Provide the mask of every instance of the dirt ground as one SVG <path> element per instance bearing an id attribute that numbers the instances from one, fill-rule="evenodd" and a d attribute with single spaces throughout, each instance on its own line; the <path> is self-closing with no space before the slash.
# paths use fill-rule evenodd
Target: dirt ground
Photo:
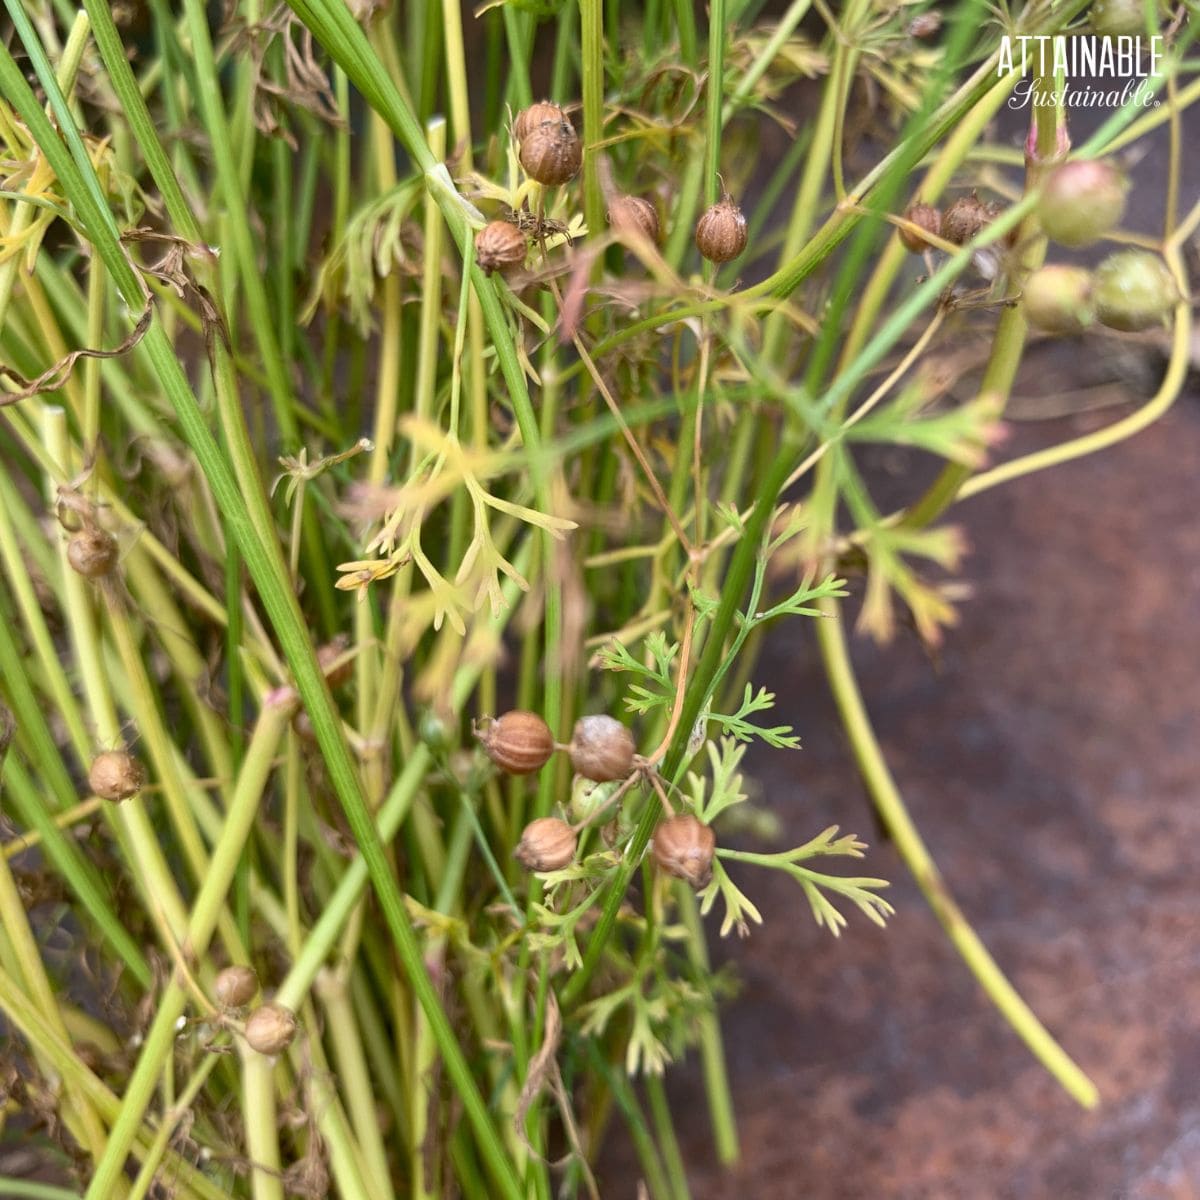
<path id="1" fill-rule="evenodd" d="M 804 737 L 801 753 L 759 752 L 751 766 L 795 844 L 833 821 L 873 843 L 863 872 L 891 878 L 896 915 L 885 933 L 858 918 L 839 941 L 816 929 L 790 880 L 757 876 L 750 891 L 767 921 L 747 942 L 724 942 L 717 953 L 735 962 L 744 987 L 726 1011 L 725 1030 L 744 1159 L 724 1171 L 714 1162 L 699 1071 L 693 1060 L 669 1081 L 697 1200 L 747 1196 L 836 1200 L 1181 1200 L 1200 1196 L 1200 901 L 1196 886 L 1200 834 L 1197 664 L 1200 659 L 1200 405 L 1191 393 L 1160 424 L 1117 449 L 979 496 L 956 511 L 976 548 L 964 573 L 975 589 L 936 671 L 910 638 L 881 651 L 856 638 L 855 655 L 873 718 L 906 799 L 954 893 L 1009 977 L 1100 1087 L 1102 1106 L 1086 1114 L 1061 1092 L 992 1009 L 950 947 L 891 846 L 881 842 L 829 699 L 810 634 L 798 620 L 779 629 L 755 677 L 780 695 L 780 712 Z M 1005 455 L 1023 452 L 1114 418 L 1108 413 L 1016 425 Z M 612 1145 L 604 1196 L 631 1195 L 635 1169 L 626 1146 Z"/>

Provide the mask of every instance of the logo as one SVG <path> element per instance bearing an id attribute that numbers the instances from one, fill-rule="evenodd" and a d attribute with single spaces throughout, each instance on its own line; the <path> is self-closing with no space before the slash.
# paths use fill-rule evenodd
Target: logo
<path id="1" fill-rule="evenodd" d="M 1029 107 L 1114 108 L 1129 105 L 1146 108 L 1157 105 L 1151 83 L 1159 73 L 1164 56 L 1163 37 L 1130 36 L 1106 37 L 1088 35 L 1068 38 L 1061 36 L 1005 36 L 1001 39 L 997 76 L 1006 76 L 1018 71 L 1022 74 L 1007 105 L 1015 110 Z M 1060 75 L 1067 81 L 1057 90 L 1051 80 Z"/>

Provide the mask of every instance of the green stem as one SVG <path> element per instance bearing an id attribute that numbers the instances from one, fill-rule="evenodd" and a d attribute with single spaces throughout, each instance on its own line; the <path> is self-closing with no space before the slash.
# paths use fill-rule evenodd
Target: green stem
<path id="1" fill-rule="evenodd" d="M 281 1172 L 282 1164 L 278 1136 L 274 1076 L 275 1060 L 245 1047 L 242 1058 L 242 1108 L 248 1156 L 252 1164 L 253 1200 L 284 1200 Z"/>
<path id="2" fill-rule="evenodd" d="M 789 429 L 783 436 L 783 444 L 765 477 L 756 503 L 733 554 L 721 590 L 721 601 L 705 638 L 703 653 L 688 684 L 676 732 L 663 762 L 662 775 L 673 781 L 689 759 L 688 748 L 700 711 L 725 660 L 726 642 L 754 569 L 764 535 L 780 489 L 794 464 L 800 441 L 796 433 Z M 579 1001 L 602 955 L 615 926 L 617 915 L 630 881 L 645 852 L 661 812 L 661 802 L 653 794 L 648 798 L 637 826 L 610 881 L 603 908 L 584 953 L 582 964 L 570 979 L 563 993 L 563 1005 L 570 1006 Z"/>
<path id="3" fill-rule="evenodd" d="M 579 0 L 582 57 L 583 160 L 584 214 L 589 232 L 593 235 L 604 229 L 605 206 L 601 186 L 597 148 L 604 137 L 604 57 L 603 0 Z"/>

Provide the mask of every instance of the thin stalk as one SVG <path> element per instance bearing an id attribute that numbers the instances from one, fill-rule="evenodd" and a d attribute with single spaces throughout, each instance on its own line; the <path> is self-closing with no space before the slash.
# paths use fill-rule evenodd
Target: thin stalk
<path id="1" fill-rule="evenodd" d="M 708 69 L 706 109 L 704 196 L 706 206 L 711 206 L 718 199 L 718 176 L 720 168 L 720 151 L 723 138 L 724 108 L 724 64 L 726 37 L 726 0 L 710 0 L 709 7 Z"/>
<path id="2" fill-rule="evenodd" d="M 346 1099 L 350 1120 L 375 1190 L 380 1197 L 394 1199 L 388 1166 L 388 1158 L 380 1128 L 363 1045 L 347 985 L 346 969 L 326 970 L 317 977 L 316 992 L 327 1016 L 326 1027 L 332 1041 L 341 1091 Z"/>
<path id="3" fill-rule="evenodd" d="M 278 1137 L 274 1075 L 275 1069 L 274 1059 L 244 1046 L 242 1057 L 242 1110 L 247 1152 L 252 1164 L 251 1177 L 254 1200 L 285 1200 L 281 1176 L 282 1166 Z"/>
<path id="4" fill-rule="evenodd" d="M 293 709 L 286 700 L 265 705 L 247 750 L 222 833 L 211 857 L 210 869 L 193 904 L 182 944 L 197 958 L 203 955 L 214 930 L 224 897 L 236 871 L 243 848 L 257 814 L 277 746 L 291 718 Z M 89 1186 L 86 1200 L 106 1200 L 114 1181 L 119 1178 L 161 1072 L 172 1050 L 176 1033 L 175 1024 L 186 1008 L 187 992 L 176 976 L 166 986 L 136 1065 L 127 1083 L 119 1114 L 111 1129 L 108 1144 Z"/>
<path id="5" fill-rule="evenodd" d="M 825 619 L 815 622 L 816 633 L 830 686 L 862 777 L 893 841 L 922 892 L 955 947 L 993 1003 L 1042 1064 L 1084 1108 L 1093 1108 L 1100 1098 L 1095 1085 L 1068 1056 L 1005 977 L 949 893 L 945 883 L 911 819 L 886 762 L 867 713 L 849 657 L 839 603 L 831 600 L 821 602 Z"/>
<path id="6" fill-rule="evenodd" d="M 662 1155 L 673 1200 L 691 1200 L 686 1171 L 674 1129 L 670 1107 L 662 1077 L 649 1073 L 645 1078 L 644 1085 L 658 1146 Z"/>
<path id="7" fill-rule="evenodd" d="M 600 176 L 599 147 L 604 135 L 604 57 L 603 0 L 579 0 L 582 65 L 584 215 L 588 230 L 594 235 L 604 228 L 605 208 Z"/>

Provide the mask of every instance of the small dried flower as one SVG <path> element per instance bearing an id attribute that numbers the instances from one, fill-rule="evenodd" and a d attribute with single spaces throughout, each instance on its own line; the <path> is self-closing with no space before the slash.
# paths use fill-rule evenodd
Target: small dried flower
<path id="1" fill-rule="evenodd" d="M 513 126 L 520 144 L 519 157 L 522 167 L 532 179 L 546 186 L 555 186 L 566 183 L 578 173 L 582 162 L 582 154 L 579 139 L 573 125 L 561 108 L 548 102 L 541 102 L 519 114 Z"/>
<path id="2" fill-rule="evenodd" d="M 904 215 L 907 220 L 920 229 L 935 236 L 940 236 L 942 223 L 941 215 L 938 209 L 930 205 L 918 202 L 909 207 Z M 929 241 L 916 232 L 902 228 L 898 230 L 900 239 L 906 250 L 915 254 L 921 253 L 929 247 Z"/>
<path id="3" fill-rule="evenodd" d="M 257 974 L 251 967 L 243 965 L 232 965 L 219 972 L 214 983 L 214 996 L 219 1006 L 223 1009 L 243 1007 L 251 1001 L 257 993 L 259 985 Z"/>
<path id="4" fill-rule="evenodd" d="M 658 867 L 669 875 L 686 880 L 696 891 L 704 888 L 711 880 L 713 858 L 716 844 L 714 831 L 691 814 L 684 813 L 668 818 L 659 824 L 653 836 L 653 855 Z"/>
<path id="5" fill-rule="evenodd" d="M 565 821 L 552 817 L 537 818 L 527 825 L 514 852 L 514 857 L 526 869 L 537 872 L 548 872 L 562 869 L 574 860 L 577 842 L 576 832 Z"/>
<path id="6" fill-rule="evenodd" d="M 556 746 L 552 732 L 546 722 L 538 714 L 514 709 L 487 723 L 486 727 L 477 733 L 487 754 L 501 770 L 514 775 L 526 775 L 540 770 L 554 753 Z"/>
<path id="7" fill-rule="evenodd" d="M 636 746 L 632 733 L 625 725 L 608 715 L 594 715 L 580 718 L 575 725 L 568 751 L 573 768 L 576 773 L 596 782 L 606 782 L 625 779 L 633 769 Z"/>
<path id="8" fill-rule="evenodd" d="M 504 273 L 524 263 L 527 251 L 527 243 L 524 235 L 514 223 L 502 220 L 493 220 L 477 233 L 475 239 L 476 261 L 488 275 L 498 270 Z"/>
<path id="9" fill-rule="evenodd" d="M 116 540 L 108 532 L 89 524 L 71 536 L 67 545 L 67 560 L 73 570 L 86 578 L 95 579 L 108 575 L 116 565 L 118 558 L 118 548 Z"/>
<path id="10" fill-rule="evenodd" d="M 294 1039 L 297 1026 L 295 1015 L 288 1009 L 275 1003 L 266 1003 L 255 1009 L 248 1017 L 245 1024 L 245 1038 L 251 1048 L 261 1054 L 271 1056 L 278 1055 L 288 1047 Z"/>
<path id="11" fill-rule="evenodd" d="M 659 241 L 660 229 L 658 215 L 653 203 L 644 198 L 632 195 L 620 195 L 613 198 L 608 207 L 607 215 L 610 225 L 615 229 L 640 233 L 655 245 Z"/>
<path id="12" fill-rule="evenodd" d="M 93 761 L 89 770 L 88 783 L 93 794 L 103 799 L 116 802 L 127 800 L 138 793 L 145 784 L 145 772 L 139 761 L 124 750 L 102 751 Z"/>
<path id="13" fill-rule="evenodd" d="M 746 220 L 742 211 L 729 195 L 725 195 L 721 200 L 706 210 L 698 221 L 695 234 L 695 243 L 702 256 L 709 261 L 719 264 L 726 263 L 739 256 L 745 249 L 748 237 Z"/>

